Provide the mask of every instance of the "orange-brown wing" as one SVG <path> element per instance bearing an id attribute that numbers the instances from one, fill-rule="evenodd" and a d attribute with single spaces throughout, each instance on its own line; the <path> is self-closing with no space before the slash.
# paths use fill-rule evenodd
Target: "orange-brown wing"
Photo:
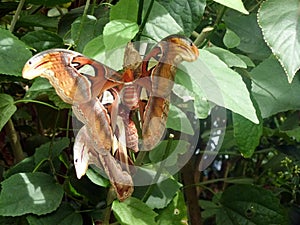
<path id="1" fill-rule="evenodd" d="M 117 72 L 94 60 L 88 58 L 76 52 L 63 49 L 52 49 L 41 52 L 29 59 L 25 65 L 22 73 L 24 78 L 31 79 L 39 76 L 47 78 L 55 89 L 57 93 L 61 98 L 64 101 L 69 104 L 86 102 L 102 93 L 105 90 L 121 84 L 120 80 L 121 76 Z M 94 70 L 92 75 L 82 74 L 79 70 L 86 65 L 89 65 Z"/>
<path id="2" fill-rule="evenodd" d="M 172 35 L 165 38 L 151 51 L 142 65 L 143 71 L 147 70 L 148 62 L 152 56 L 154 58 L 159 61 L 156 66 L 150 70 L 144 72 L 145 76 L 149 76 L 149 71 L 151 71 L 151 90 L 149 99 L 145 109 L 142 132 L 143 138 L 143 150 L 151 150 L 154 146 L 158 144 L 164 135 L 169 108 L 170 98 L 170 94 L 173 87 L 177 66 L 183 61 L 193 61 L 197 59 L 199 53 L 197 47 L 192 42 L 192 41 L 185 37 L 180 35 Z"/>

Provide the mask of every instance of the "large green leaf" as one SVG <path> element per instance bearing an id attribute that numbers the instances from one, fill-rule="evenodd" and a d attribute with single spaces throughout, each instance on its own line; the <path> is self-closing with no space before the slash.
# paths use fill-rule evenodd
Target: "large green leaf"
<path id="1" fill-rule="evenodd" d="M 154 185 L 154 187 L 151 191 L 151 194 L 147 200 L 146 203 L 150 208 L 155 209 L 153 208 L 160 209 L 165 208 L 172 200 L 182 185 L 176 181 L 170 178 L 165 180 Z"/>
<path id="2" fill-rule="evenodd" d="M 36 31 L 30 32 L 23 36 L 21 39 L 23 41 L 29 46 L 30 46 L 37 50 L 38 52 L 52 48 L 58 48 L 63 47 L 63 40 L 56 34 L 52 32 L 45 30 L 40 30 Z"/>
<path id="3" fill-rule="evenodd" d="M 31 215 L 27 216 L 27 221 L 28 221 L 30 225 L 81 225 L 84 223 L 80 214 L 75 212 L 75 211 L 69 204 L 65 203 L 63 203 L 58 209 L 58 210 L 50 214 L 42 216 L 37 216 Z"/>
<path id="4" fill-rule="evenodd" d="M 7 216 L 18 216 L 23 215 L 28 213 L 32 213 L 38 215 L 49 213 L 57 209 L 59 206 L 63 196 L 63 189 L 60 185 L 56 184 L 52 176 L 44 173 L 37 172 L 35 173 L 22 173 L 16 174 L 10 177 L 2 182 L 2 190 L 0 196 L 0 215 Z"/>
<path id="5" fill-rule="evenodd" d="M 240 225 L 244 224 L 259 225 L 273 224 L 279 225 L 283 225 L 287 224 L 287 219 L 283 209 L 280 204 L 279 199 L 271 192 L 259 187 L 250 185 L 235 185 L 226 189 L 222 195 L 220 201 L 222 205 L 217 214 L 216 220 L 218 225 Z"/>
<path id="6" fill-rule="evenodd" d="M 216 56 L 208 52 L 209 51 L 201 50 L 199 58 L 196 62 L 188 63 L 184 62 L 183 64 L 186 70 L 190 77 L 192 86 L 193 92 L 202 92 L 207 100 L 231 110 L 232 111 L 241 115 L 255 123 L 259 122 L 256 115 L 256 111 L 253 105 L 247 88 L 240 75 L 234 71 L 227 67 L 227 65 L 223 62 Z"/>
<path id="7" fill-rule="evenodd" d="M 288 77 L 290 83 L 300 67 L 300 31 L 299 33 L 300 16 L 299 12 L 300 6 L 299 0 L 291 0 L 287 1 L 275 0 L 267 0 L 261 4 L 261 7 L 258 13 L 258 20 L 262 30 L 265 39 L 272 51 L 277 57 L 282 65 Z"/>
<path id="8" fill-rule="evenodd" d="M 3 127 L 15 112 L 17 109 L 17 108 L 14 104 L 14 100 L 10 95 L 4 94 L 0 94 L 0 115 L 1 113 L 0 122 L 0 131 L 1 131 Z"/>
<path id="9" fill-rule="evenodd" d="M 156 225 L 155 221 L 156 213 L 144 203 L 138 199 L 131 197 L 124 201 L 125 202 L 114 201 L 112 205 L 112 209 L 118 221 L 121 225 Z"/>
<path id="10" fill-rule="evenodd" d="M 263 118 L 266 118 L 276 113 L 293 109 L 300 109 L 300 97 L 299 93 L 300 87 L 300 80 L 295 78 L 291 84 L 290 84 L 287 79 L 283 70 L 278 61 L 274 57 L 270 57 L 264 61 L 251 71 L 252 79 L 252 89 L 253 95 L 256 100 L 258 104 Z"/>
<path id="11" fill-rule="evenodd" d="M 0 28 L 0 74 L 5 74 L 12 75 L 21 76 L 22 71 L 23 67 L 26 62 L 31 56 L 31 52 L 27 49 L 25 44 L 21 41 L 16 38 L 12 33 L 7 30 Z"/>
<path id="12" fill-rule="evenodd" d="M 245 14 L 249 14 L 249 13 L 245 8 L 243 4 L 242 0 L 214 0 L 214 1 L 219 3 L 223 5 L 238 11 Z"/>
<path id="13" fill-rule="evenodd" d="M 258 145 L 259 145 L 261 136 L 263 131 L 263 125 L 261 120 L 259 124 L 256 124 L 252 122 L 237 114 L 233 113 L 233 117 L 234 135 L 237 145 L 238 143 L 239 150 L 245 158 L 246 157 L 251 157 L 254 152 L 254 151 Z"/>
<path id="14" fill-rule="evenodd" d="M 147 21 L 145 28 L 143 32 L 143 35 L 148 36 L 156 40 L 156 41 L 160 41 L 163 38 L 171 34 L 182 33 L 183 33 L 183 29 L 180 27 L 176 21 L 170 14 L 162 5 L 155 1 L 154 2 L 154 3 L 150 14 Z M 146 1 L 144 7 L 144 12 L 146 12 L 149 6 L 150 1 Z"/>
<path id="15" fill-rule="evenodd" d="M 111 7 L 110 14 L 110 20 L 127 20 L 132 22 L 136 22 L 137 20 L 138 5 L 136 0 L 120 0 L 117 4 Z"/>
<path id="16" fill-rule="evenodd" d="M 27 27 L 40 27 L 47 28 L 56 29 L 58 25 L 58 18 L 56 17 L 49 17 L 45 15 L 40 13 L 37 13 L 32 15 L 24 14 L 26 15 L 21 14 L 21 16 L 17 23 L 18 26 Z"/>
<path id="17" fill-rule="evenodd" d="M 126 20 L 113 20 L 108 23 L 104 28 L 103 35 L 103 39 L 106 50 L 110 50 L 117 47 L 124 45 L 134 38 L 137 33 L 139 29 L 137 23 Z"/>
<path id="18" fill-rule="evenodd" d="M 258 25 L 256 15 L 254 12 L 249 15 L 243 15 L 239 13 L 235 12 L 231 10 L 227 10 L 224 16 L 224 20 L 227 27 L 237 35 L 240 39 L 240 43 L 237 48 L 248 54 L 252 59 L 264 59 L 269 56 L 271 52 L 264 40 L 262 34 L 261 30 Z"/>
<path id="19" fill-rule="evenodd" d="M 176 196 L 175 196 L 170 204 L 160 212 L 158 217 L 157 224 L 160 225 L 183 225 L 188 224 L 187 220 L 187 210 L 182 192 L 177 192 Z"/>
<path id="20" fill-rule="evenodd" d="M 181 27 L 184 31 L 185 35 L 190 36 L 191 34 L 194 30 L 199 24 L 203 15 L 204 10 L 206 5 L 206 0 L 188 0 L 184 1 L 180 0 L 158 0 L 158 2 L 164 6 L 170 14 Z"/>

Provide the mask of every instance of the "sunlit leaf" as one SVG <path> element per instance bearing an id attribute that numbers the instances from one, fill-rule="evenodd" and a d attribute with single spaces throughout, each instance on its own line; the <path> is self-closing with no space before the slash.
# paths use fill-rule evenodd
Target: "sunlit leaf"
<path id="1" fill-rule="evenodd" d="M 245 14 L 249 14 L 249 13 L 245 8 L 243 4 L 242 0 L 214 0 L 214 1 L 219 3 L 223 5 L 236 10 Z"/>
<path id="2" fill-rule="evenodd" d="M 116 218 L 121 225 L 156 225 L 155 220 L 155 218 L 157 215 L 153 210 L 140 200 L 132 197 L 124 201 L 125 202 L 114 201 L 112 205 L 112 209 Z"/>
<path id="3" fill-rule="evenodd" d="M 275 0 L 269 0 L 262 3 L 261 7 L 258 14 L 258 20 L 263 32 L 264 37 L 269 46 L 272 50 L 272 52 L 276 55 L 284 69 L 288 77 L 290 83 L 293 79 L 293 78 L 300 67 L 300 39 L 299 26 L 300 22 L 299 5 L 299 0 L 291 0 L 287 1 Z"/>
<path id="4" fill-rule="evenodd" d="M 139 29 L 137 23 L 126 20 L 113 20 L 108 23 L 104 28 L 103 35 L 104 45 L 106 46 L 106 50 L 109 50 L 123 45 L 130 41 L 137 33 Z"/>
<path id="5" fill-rule="evenodd" d="M 136 22 L 137 18 L 138 7 L 137 2 L 136 0 L 120 0 L 117 4 L 111 7 L 110 14 L 110 20 L 127 20 L 132 22 Z"/>
<path id="6" fill-rule="evenodd" d="M 55 182 L 52 176 L 44 173 L 37 172 L 35 173 L 22 173 L 16 174 L 10 177 L 2 182 L 2 188 L 0 196 L 0 215 L 7 216 L 18 216 L 30 213 L 38 215 L 41 215 L 52 212 L 58 208 L 62 199 L 63 195 L 63 188 Z"/>

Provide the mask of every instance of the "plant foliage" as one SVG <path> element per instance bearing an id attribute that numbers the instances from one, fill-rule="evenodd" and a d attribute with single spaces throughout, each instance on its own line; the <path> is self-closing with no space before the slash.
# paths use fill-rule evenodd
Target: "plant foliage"
<path id="1" fill-rule="evenodd" d="M 300 66 L 300 9 L 299 0 L 268 0 L 264 1 L 248 0 L 121 0 L 117 1 L 41 0 L 0 1 L 0 224 L 28 224 L 32 225 L 71 224 L 77 225 L 88 224 L 154 225 L 183 224 L 201 225 L 208 224 L 224 225 L 261 224 L 300 224 L 299 170 L 300 162 L 300 98 L 299 70 Z M 140 163 L 144 166 L 140 176 L 149 177 L 154 183 L 136 187 L 132 197 L 123 202 L 111 198 L 110 184 L 97 167 L 91 165 L 83 179 L 77 179 L 74 169 L 72 151 L 74 136 L 70 106 L 61 101 L 47 80 L 40 78 L 30 81 L 21 78 L 23 65 L 34 54 L 52 48 L 70 48 L 117 69 L 122 68 L 123 61 L 114 56 L 114 50 L 132 40 L 157 42 L 169 35 L 178 33 L 190 37 L 199 49 L 200 55 L 198 60 L 192 63 L 183 63 L 177 73 L 174 95 L 179 96 L 171 107 L 167 125 L 169 131 L 175 134 L 174 140 L 166 140 L 147 154 Z M 212 116 L 216 106 L 225 107 L 227 117 L 227 126 L 224 138 L 215 125 L 223 120 Z M 205 162 L 205 157 L 201 158 L 207 148 L 219 152 L 213 164 L 199 171 L 199 165 Z M 183 159 L 185 154 L 190 151 L 191 159 Z M 197 140 L 193 144 L 186 140 L 192 137 Z M 157 170 L 165 179 L 157 178 Z M 179 135 L 184 140 L 176 140 Z M 182 162 L 180 169 L 177 162 Z"/>

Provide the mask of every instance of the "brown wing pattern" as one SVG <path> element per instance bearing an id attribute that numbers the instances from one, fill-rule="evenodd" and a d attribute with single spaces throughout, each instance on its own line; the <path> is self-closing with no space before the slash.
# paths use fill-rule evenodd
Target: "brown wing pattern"
<path id="1" fill-rule="evenodd" d="M 55 89 L 60 98 L 67 103 L 72 104 L 72 108 L 75 115 L 84 125 L 77 134 L 74 145 L 74 163 L 78 179 L 85 174 L 89 164 L 94 164 L 99 167 L 103 168 L 116 192 L 119 199 L 124 200 L 133 194 L 133 183 L 130 170 L 127 165 L 134 164 L 128 155 L 128 150 L 138 153 L 139 149 L 138 134 L 136 124 L 132 121 L 132 116 L 136 110 L 140 111 L 143 144 L 142 145 L 143 150 L 151 150 L 164 136 L 170 101 L 170 96 L 176 72 L 176 67 L 183 61 L 194 61 L 198 56 L 198 50 L 188 38 L 178 35 L 171 35 L 160 42 L 142 59 L 139 53 L 134 47 L 132 43 L 128 43 L 125 51 L 123 72 L 119 73 L 108 67 L 96 61 L 76 52 L 63 49 L 54 49 L 41 52 L 30 59 L 23 68 L 23 77 L 29 79 L 39 76 L 47 78 Z M 115 97 L 111 105 L 105 107 L 100 100 L 102 95 L 107 89 Z M 144 87 L 149 96 L 146 106 L 140 100 L 141 91 Z M 83 74 L 80 70 L 88 64 L 94 71 L 94 75 Z M 153 58 L 158 63 L 151 69 L 148 62 Z"/>

